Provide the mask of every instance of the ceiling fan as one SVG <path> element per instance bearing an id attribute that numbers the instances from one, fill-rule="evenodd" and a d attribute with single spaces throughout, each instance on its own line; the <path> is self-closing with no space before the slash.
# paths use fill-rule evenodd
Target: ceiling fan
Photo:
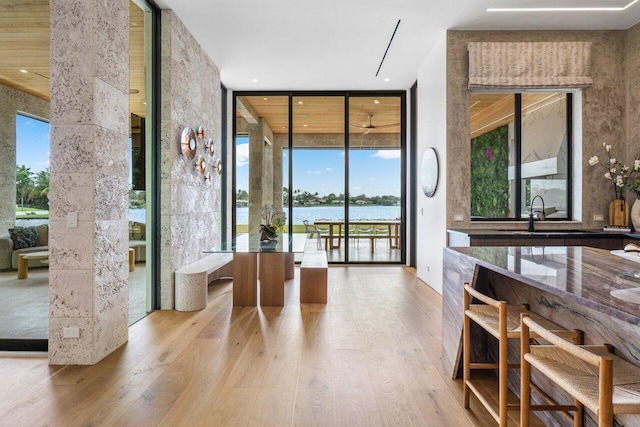
<path id="1" fill-rule="evenodd" d="M 384 128 L 397 126 L 400 124 L 398 123 L 379 125 L 373 125 L 372 122 L 374 115 L 373 113 L 369 113 L 368 116 L 369 120 L 369 124 L 360 126 L 356 125 L 350 125 L 350 127 L 365 130 L 364 134 L 362 135 L 366 135 L 370 132 L 375 129 L 379 129 Z"/>

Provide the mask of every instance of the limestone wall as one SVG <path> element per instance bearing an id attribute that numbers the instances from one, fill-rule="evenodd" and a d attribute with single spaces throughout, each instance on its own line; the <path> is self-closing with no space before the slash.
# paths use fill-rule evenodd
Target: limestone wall
<path id="1" fill-rule="evenodd" d="M 49 364 L 95 364 L 125 342 L 128 337 L 128 147 L 129 123 L 129 0 L 116 0 L 109 2 L 71 2 L 64 0 L 51 0 L 51 167 L 49 248 L 50 252 Z M 70 227 L 67 220 L 70 214 L 77 214 L 77 227 Z"/>
<path id="2" fill-rule="evenodd" d="M 219 246 L 220 242 L 221 177 L 213 171 L 213 164 L 221 155 L 221 97 L 220 74 L 218 69 L 177 16 L 171 10 L 162 10 L 161 15 L 161 201 L 161 309 L 170 309 L 174 308 L 174 270 L 205 256 L 203 250 Z M 180 144 L 181 133 L 186 126 L 196 130 L 200 125 L 205 129 L 205 140 L 212 137 L 216 146 L 214 156 L 205 155 L 204 141 L 198 140 L 196 158 L 190 161 L 181 155 Z M 208 164 L 205 173 L 211 173 L 211 180 L 205 180 L 205 176 L 195 169 L 195 161 L 202 154 Z M 225 169 L 231 165 L 223 163 Z"/>
<path id="3" fill-rule="evenodd" d="M 1 196 L 0 201 L 0 234 L 6 232 L 15 225 L 16 190 L 16 116 L 18 112 L 24 113 L 48 120 L 50 116 L 49 112 L 50 106 L 48 101 L 33 96 L 0 84 L 0 154 L 0 192 Z"/>
<path id="4" fill-rule="evenodd" d="M 630 163 L 640 155 L 640 22 L 627 31 L 626 48 L 625 56 L 626 62 L 626 114 L 627 126 L 626 130 L 627 162 Z M 636 197 L 628 192 L 630 202 Z"/>
<path id="5" fill-rule="evenodd" d="M 612 144 L 617 153 L 624 153 L 627 133 L 625 69 L 626 31 L 448 31 L 447 43 L 447 167 L 457 172 L 447 176 L 447 227 L 460 228 L 487 227 L 486 223 L 471 223 L 469 219 L 470 206 L 469 183 L 470 176 L 469 159 L 470 154 L 469 133 L 469 104 L 467 42 L 484 41 L 512 42 L 523 41 L 592 41 L 592 69 L 593 85 L 582 92 L 582 144 L 574 147 L 574 177 L 577 186 L 583 189 L 582 202 L 575 211 L 581 215 L 583 228 L 601 228 L 603 223 L 593 221 L 593 214 L 606 214 L 611 190 L 600 174 L 590 168 L 586 161 L 590 154 L 602 154 L 602 141 Z M 454 215 L 463 214 L 464 221 L 453 221 Z M 580 131 L 580 123 L 574 123 L 576 130 Z"/>

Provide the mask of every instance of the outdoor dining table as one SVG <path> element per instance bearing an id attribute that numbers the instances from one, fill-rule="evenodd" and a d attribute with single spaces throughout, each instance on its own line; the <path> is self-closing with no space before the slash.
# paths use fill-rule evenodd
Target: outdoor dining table
<path id="1" fill-rule="evenodd" d="M 400 231 L 401 221 L 397 220 L 358 220 L 356 221 L 349 221 L 349 225 L 369 225 L 373 227 L 377 225 L 388 226 L 388 234 L 392 240 L 391 241 L 391 248 L 400 248 Z M 314 226 L 329 226 L 326 249 L 333 249 L 340 248 L 341 239 L 344 238 L 343 231 L 344 225 L 344 221 L 330 220 L 319 220 L 314 222 Z M 349 237 L 363 237 L 357 233 Z M 339 228 L 337 234 L 333 231 L 335 227 Z M 374 246 L 372 240 L 372 253 Z M 368 235 L 365 237 L 372 237 Z"/>

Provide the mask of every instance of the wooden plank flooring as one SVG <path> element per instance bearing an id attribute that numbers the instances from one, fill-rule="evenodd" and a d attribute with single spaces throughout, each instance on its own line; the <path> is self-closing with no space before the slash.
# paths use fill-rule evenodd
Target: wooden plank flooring
<path id="1" fill-rule="evenodd" d="M 48 366 L 46 357 L 3 354 L 0 358 L 0 426 L 77 426 L 94 425 L 117 426 L 311 426 L 482 426 L 494 424 L 487 412 L 473 399 L 471 412 L 462 408 L 461 382 L 451 380 L 441 366 L 441 297 L 415 277 L 414 269 L 395 266 L 335 266 L 329 268 L 328 305 L 300 304 L 298 288 L 299 271 L 296 267 L 296 279 L 286 283 L 284 307 L 232 307 L 232 282 L 221 281 L 210 287 L 208 309 L 192 313 L 158 310 L 131 327 L 127 344 L 95 366 Z"/>

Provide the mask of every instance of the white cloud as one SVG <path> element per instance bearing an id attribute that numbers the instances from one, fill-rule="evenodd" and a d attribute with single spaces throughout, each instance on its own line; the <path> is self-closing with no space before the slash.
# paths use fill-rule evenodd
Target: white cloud
<path id="1" fill-rule="evenodd" d="M 374 181 L 377 179 L 375 177 L 371 177 L 370 176 L 369 181 Z"/>
<path id="2" fill-rule="evenodd" d="M 399 150 L 379 150 L 374 154 L 373 153 L 372 157 L 377 157 L 383 159 L 399 159 L 401 156 L 401 151 Z"/>
<path id="3" fill-rule="evenodd" d="M 353 185 L 352 190 L 357 191 L 362 190 L 363 187 L 359 186 L 354 186 Z"/>
<path id="4" fill-rule="evenodd" d="M 317 171 L 314 171 L 314 174 L 319 175 L 323 173 L 319 170 L 315 170 Z"/>
<path id="5" fill-rule="evenodd" d="M 236 167 L 240 167 L 248 165 L 249 161 L 249 145 L 250 144 L 246 143 L 245 144 L 241 144 L 237 145 L 236 150 Z"/>
<path id="6" fill-rule="evenodd" d="M 313 173 L 313 172 L 309 170 L 308 169 L 307 174 L 309 174 L 309 175 Z"/>
<path id="7" fill-rule="evenodd" d="M 331 172 L 334 170 L 331 168 L 326 168 L 326 170 L 325 168 L 326 172 Z"/>

